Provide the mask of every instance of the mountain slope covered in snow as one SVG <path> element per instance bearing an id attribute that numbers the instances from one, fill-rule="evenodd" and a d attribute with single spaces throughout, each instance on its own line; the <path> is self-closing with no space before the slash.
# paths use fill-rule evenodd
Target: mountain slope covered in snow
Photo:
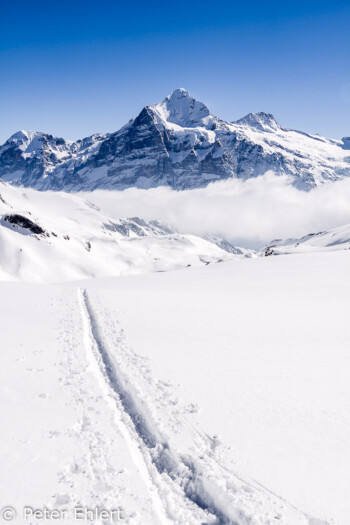
<path id="1" fill-rule="evenodd" d="M 42 193 L 29 189 L 25 191 L 0 182 L 0 280 L 15 280 L 47 282 L 67 280 L 91 277 L 160 271 L 208 264 L 225 260 L 232 257 L 231 252 L 237 256 L 250 254 L 245 250 L 239 250 L 228 243 L 221 245 L 223 240 L 218 238 L 209 240 L 193 235 L 184 235 L 155 220 L 147 222 L 137 217 L 131 218 L 112 219 L 103 213 L 99 207 L 92 202 L 77 195 L 53 192 Z"/>
<path id="2" fill-rule="evenodd" d="M 323 231 L 315 233 L 310 233 L 300 238 L 290 238 L 285 240 L 277 239 L 271 241 L 265 250 L 265 256 L 286 254 L 330 251 L 345 250 L 350 250 L 350 225 L 347 224 L 340 227 L 332 229 L 328 231 Z"/>
<path id="3" fill-rule="evenodd" d="M 204 104 L 196 100 L 184 89 L 177 89 L 161 103 L 143 108 L 139 115 L 113 134 L 98 134 L 72 143 L 40 132 L 20 131 L 11 137 L 0 149 L 0 178 L 13 184 L 26 186 L 42 190 L 46 189 L 71 191 L 90 190 L 97 188 L 122 189 L 135 186 L 145 188 L 167 185 L 179 190 L 204 186 L 213 181 L 234 177 L 245 179 L 258 176 L 271 169 L 278 175 L 288 175 L 296 187 L 306 190 L 328 181 L 337 180 L 350 175 L 349 139 L 334 140 L 287 129 L 278 124 L 271 114 L 261 113 L 250 114 L 235 122 L 227 122 L 212 114 Z"/>

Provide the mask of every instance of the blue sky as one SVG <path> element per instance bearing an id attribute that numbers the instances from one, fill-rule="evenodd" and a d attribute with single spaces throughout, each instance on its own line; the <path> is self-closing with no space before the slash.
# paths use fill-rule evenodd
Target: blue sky
<path id="1" fill-rule="evenodd" d="M 296 1 L 241 2 L 217 0 L 163 2 L 122 0 L 51 2 L 38 0 L 34 2 L 2 2 L 0 9 L 0 144 L 19 129 L 34 129 L 71 139 L 81 138 L 96 132 L 114 132 L 146 105 L 160 101 L 176 87 L 185 87 L 194 96 L 208 105 L 212 112 L 227 120 L 235 120 L 252 111 L 272 112 L 278 121 L 285 126 L 339 138 L 350 135 L 350 2 Z"/>

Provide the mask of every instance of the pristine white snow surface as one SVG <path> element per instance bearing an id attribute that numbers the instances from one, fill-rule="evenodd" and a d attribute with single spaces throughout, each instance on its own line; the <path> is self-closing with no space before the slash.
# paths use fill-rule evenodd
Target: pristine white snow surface
<path id="1" fill-rule="evenodd" d="M 88 280 L 54 285 L 15 283 L 1 283 L 0 322 L 1 339 L 0 390 L 3 427 L 0 436 L 0 459 L 2 471 L 0 490 L 2 503 L 15 506 L 20 517 L 22 505 L 63 509 L 69 513 L 77 505 L 122 510 L 123 523 L 146 525 L 169 524 L 188 525 L 212 524 L 263 525 L 347 525 L 350 512 L 350 448 L 349 315 L 350 251 L 342 249 L 330 252 L 234 260 L 198 268 L 187 268 L 180 271 Z M 60 523 L 77 523 L 69 516 Z"/>

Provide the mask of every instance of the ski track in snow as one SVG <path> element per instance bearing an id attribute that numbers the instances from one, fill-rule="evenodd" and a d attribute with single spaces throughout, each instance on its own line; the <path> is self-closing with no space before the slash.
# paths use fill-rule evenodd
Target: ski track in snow
<path id="1" fill-rule="evenodd" d="M 144 473 L 137 453 L 127 441 L 120 413 L 116 408 L 115 400 L 110 397 L 107 386 L 100 373 L 97 361 L 91 351 L 90 327 L 86 317 L 81 315 L 82 303 L 77 310 L 77 298 L 75 289 L 70 289 L 61 300 L 67 305 L 67 318 L 62 321 L 63 330 L 60 340 L 65 350 L 66 359 L 59 364 L 62 371 L 62 385 L 72 391 L 74 404 L 79 408 L 80 417 L 68 433 L 68 437 L 79 444 L 79 452 L 74 455 L 73 460 L 57 473 L 61 489 L 48 503 L 48 507 L 66 508 L 71 509 L 77 506 L 91 508 L 100 507 L 108 510 L 122 508 L 122 523 L 131 523 L 137 525 L 156 525 L 167 522 L 159 517 L 158 509 L 152 500 L 153 493 L 147 484 L 147 478 Z M 108 525 L 116 522 L 94 520 L 94 523 Z M 77 523 L 73 518 L 69 523 Z"/>
<path id="2" fill-rule="evenodd" d="M 133 397 L 132 390 L 115 366 L 101 335 L 96 315 L 85 290 L 79 296 L 85 328 L 86 340 L 86 347 L 90 347 L 91 355 L 96 361 L 98 365 L 96 371 L 99 376 L 100 382 L 104 383 L 104 391 L 108 398 L 114 401 L 115 408 L 119 413 L 119 420 L 124 438 L 128 445 L 132 455 L 149 488 L 154 506 L 157 510 L 159 522 L 163 524 L 178 523 L 188 524 L 203 523 L 222 523 L 213 516 L 208 516 L 201 508 L 197 509 L 195 504 L 183 497 L 179 488 L 173 486 L 175 482 L 170 478 L 174 476 L 177 465 L 176 460 L 170 451 L 165 441 L 153 426 L 146 414 L 146 407 L 141 407 L 138 400 Z M 184 465 L 180 465 L 183 469 L 190 470 Z"/>
<path id="3" fill-rule="evenodd" d="M 154 506 L 159 523 L 170 523 L 166 518 L 162 503 L 154 487 L 142 454 L 137 442 L 131 431 L 130 426 L 126 420 L 126 415 L 123 411 L 123 405 L 121 395 L 117 389 L 116 379 L 112 373 L 108 356 L 104 349 L 103 344 L 99 336 L 97 327 L 86 292 L 79 292 L 79 296 L 84 328 L 84 343 L 88 353 L 87 356 L 94 370 L 105 397 L 112 404 L 116 414 L 116 418 L 120 430 L 124 439 L 127 444 L 134 462 L 147 486 Z"/>
<path id="4" fill-rule="evenodd" d="M 154 511 L 155 523 L 181 525 L 327 525 L 323 522 L 309 517 L 256 483 L 244 481 L 230 471 L 225 462 L 225 458 L 216 453 L 214 441 L 193 427 L 183 414 L 171 409 L 171 402 L 167 411 L 171 432 L 177 427 L 191 433 L 194 446 L 189 454 L 176 450 L 152 408 L 148 394 L 143 396 L 130 372 L 130 367 L 136 366 L 142 375 L 142 367 L 127 344 L 122 330 L 114 319 L 106 324 L 106 315 L 84 289 L 77 292 L 82 317 L 84 344 L 89 364 L 99 384 L 105 400 L 113 410 L 116 423 L 137 468 L 147 488 Z M 147 384 L 152 383 L 151 388 L 155 403 L 165 395 L 157 383 L 149 379 L 146 373 L 144 380 Z M 98 442 L 93 447 L 99 449 Z M 90 468 L 95 468 L 90 461 Z"/>

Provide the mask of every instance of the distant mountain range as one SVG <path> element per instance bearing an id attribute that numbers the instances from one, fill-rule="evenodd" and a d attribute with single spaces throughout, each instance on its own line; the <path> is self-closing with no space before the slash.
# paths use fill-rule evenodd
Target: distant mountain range
<path id="1" fill-rule="evenodd" d="M 0 178 L 14 185 L 30 187 L 40 190 L 86 191 L 96 189 L 124 189 L 129 187 L 148 188 L 166 185 L 178 190 L 202 187 L 211 182 L 231 178 L 248 179 L 272 170 L 278 175 L 289 175 L 292 184 L 301 190 L 308 190 L 325 182 L 337 180 L 350 175 L 350 138 L 335 140 L 284 128 L 270 114 L 262 113 L 249 114 L 236 122 L 227 122 L 211 114 L 206 106 L 193 98 L 183 89 L 177 89 L 161 103 L 145 107 L 136 118 L 129 121 L 124 127 L 112 134 L 99 134 L 74 142 L 68 141 L 41 132 L 21 131 L 10 137 L 0 149 Z"/>

